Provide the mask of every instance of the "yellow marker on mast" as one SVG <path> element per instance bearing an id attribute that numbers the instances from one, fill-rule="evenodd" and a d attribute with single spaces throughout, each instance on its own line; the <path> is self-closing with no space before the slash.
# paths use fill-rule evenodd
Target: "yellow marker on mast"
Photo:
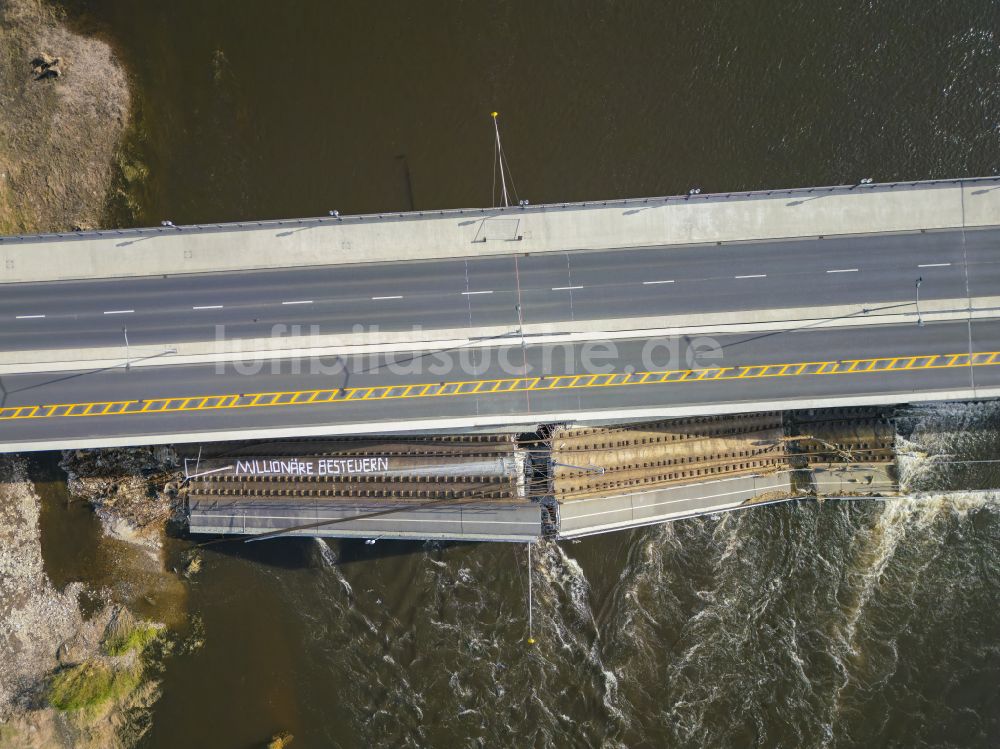
<path id="1" fill-rule="evenodd" d="M 494 122 L 496 142 L 496 157 L 495 166 L 498 161 L 500 171 L 503 203 L 504 208 L 509 207 L 509 201 L 506 184 L 506 179 L 503 156 L 497 120 L 499 113 L 495 111 L 490 113 Z M 495 184 L 495 171 L 494 173 L 494 186 Z"/>

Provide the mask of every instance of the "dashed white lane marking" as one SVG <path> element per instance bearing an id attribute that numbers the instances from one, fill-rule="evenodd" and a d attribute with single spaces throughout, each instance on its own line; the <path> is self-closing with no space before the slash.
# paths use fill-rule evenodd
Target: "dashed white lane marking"
<path id="1" fill-rule="evenodd" d="M 952 263 L 938 263 L 920 264 L 916 267 L 920 268 L 943 267 L 947 267 L 952 265 Z"/>
<path id="2" fill-rule="evenodd" d="M 45 314 L 36 314 L 34 315 L 20 315 L 16 316 L 16 319 L 38 319 L 45 318 Z"/>
<path id="3" fill-rule="evenodd" d="M 123 314 L 127 314 L 134 313 L 134 309 L 129 309 L 125 310 L 118 310 L 104 311 L 104 315 Z"/>
<path id="4" fill-rule="evenodd" d="M 295 301 L 283 301 L 281 305 L 291 305 L 312 304 L 314 300 L 297 300 Z"/>
<path id="5" fill-rule="evenodd" d="M 859 268 L 850 268 L 848 269 L 837 269 L 827 270 L 826 273 L 848 273 L 859 272 Z"/>
<path id="6" fill-rule="evenodd" d="M 192 309 L 195 310 L 204 310 L 223 309 L 223 305 L 206 305 L 204 306 L 193 306 Z"/>
<path id="7" fill-rule="evenodd" d="M 643 285 L 651 285 L 668 284 L 672 284 L 676 281 L 672 280 L 658 280 L 654 281 L 642 281 Z"/>
<path id="8" fill-rule="evenodd" d="M 401 295 L 394 295 L 390 296 L 375 296 L 370 299 L 374 300 L 386 300 L 401 299 L 404 297 Z"/>
<path id="9" fill-rule="evenodd" d="M 476 295 L 491 294 L 495 293 L 491 290 L 484 291 L 471 291 L 461 292 L 462 295 Z"/>
<path id="10" fill-rule="evenodd" d="M 742 275 L 734 276 L 734 279 L 744 279 L 759 278 L 763 278 L 767 277 L 766 274 L 756 274 L 754 275 Z"/>
<path id="11" fill-rule="evenodd" d="M 576 290 L 584 288 L 581 284 L 580 286 L 575 286 L 553 287 L 550 289 L 553 291 Z"/>

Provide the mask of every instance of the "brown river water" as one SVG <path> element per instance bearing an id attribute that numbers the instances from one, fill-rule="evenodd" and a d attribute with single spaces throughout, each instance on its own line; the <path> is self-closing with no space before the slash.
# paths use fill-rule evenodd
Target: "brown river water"
<path id="1" fill-rule="evenodd" d="M 501 545 L 278 541 L 211 546 L 185 601 L 205 646 L 169 657 L 144 747 L 254 747 L 279 729 L 295 733 L 294 748 L 376 746 L 990 747 L 1000 745 L 1000 496 L 1000 473 L 990 464 L 961 468 L 935 465 L 935 457 L 999 458 L 1000 407 L 925 407 L 900 413 L 906 481 L 929 494 L 917 500 L 795 503 L 541 547 L 533 558 L 535 646 L 527 646 L 525 548 Z M 1000 7 L 995 0 L 942 3 L 840 2 L 330 2 L 72 0 L 67 6 L 78 25 L 111 39 L 134 78 L 140 115 L 129 153 L 149 171 L 134 193 L 136 223 L 189 222 L 486 205 L 491 202 L 492 109 L 499 110 L 517 195 L 538 202 L 712 191 L 993 174 L 1000 171 Z M 48 512 L 50 570 L 101 559 L 51 550 L 92 543 L 86 514 L 54 523 Z M 189 541 L 170 545 L 178 558 Z"/>

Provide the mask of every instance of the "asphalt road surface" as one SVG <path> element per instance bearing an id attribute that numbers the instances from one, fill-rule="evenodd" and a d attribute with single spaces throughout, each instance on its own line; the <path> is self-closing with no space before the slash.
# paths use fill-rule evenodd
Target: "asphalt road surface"
<path id="1" fill-rule="evenodd" d="M 166 435 L 261 428 L 354 425 L 357 432 L 378 432 L 379 424 L 412 420 L 445 420 L 501 417 L 512 424 L 546 420 L 548 415 L 600 411 L 611 415 L 623 409 L 645 409 L 889 394 L 902 403 L 915 394 L 1000 387 L 1000 356 L 979 358 L 992 364 L 974 367 L 961 364 L 943 366 L 948 357 L 1000 351 L 1000 320 L 897 325 L 719 336 L 693 361 L 694 367 L 728 368 L 725 377 L 611 386 L 583 378 L 577 387 L 548 388 L 554 375 L 685 369 L 689 361 L 668 356 L 672 342 L 639 340 L 527 347 L 528 379 L 518 380 L 523 368 L 520 346 L 394 356 L 392 366 L 384 356 L 371 355 L 344 360 L 267 361 L 256 374 L 241 374 L 229 365 L 220 374 L 214 366 L 173 366 L 1 377 L 0 443 L 7 444 L 58 439 L 70 441 L 97 437 Z M 898 362 L 892 371 L 817 374 L 816 367 L 750 370 L 753 365 L 819 362 L 867 358 L 926 357 L 943 356 L 928 368 L 929 359 Z M 73 407 L 76 414 L 107 411 L 111 401 L 145 403 L 151 410 L 103 415 L 64 415 L 51 404 L 98 404 Z M 528 381 L 546 375 L 534 389 L 519 390 L 490 384 L 474 392 L 477 383 Z M 270 405 L 273 391 L 307 391 L 291 405 Z M 51 417 L 28 418 L 14 406 L 45 406 Z M 161 399 L 195 397 L 183 410 L 180 401 L 159 414 Z M 335 394 L 310 399 L 309 391 L 327 389 Z M 406 385 L 420 385 L 405 397 L 398 397 Z"/>
<path id="2" fill-rule="evenodd" d="M 433 261 L 413 261 L 244 272 L 0 285 L 0 351 L 121 346 L 125 326 L 131 344 L 163 344 L 216 339 L 216 325 L 224 325 L 227 339 L 271 336 L 274 325 L 302 325 L 302 333 L 336 334 L 375 327 L 382 331 L 518 326 L 518 304 L 525 324 L 863 303 L 913 303 L 916 278 L 922 278 L 921 300 L 990 296 L 1000 289 L 1000 228 L 773 241 L 542 254 Z"/>

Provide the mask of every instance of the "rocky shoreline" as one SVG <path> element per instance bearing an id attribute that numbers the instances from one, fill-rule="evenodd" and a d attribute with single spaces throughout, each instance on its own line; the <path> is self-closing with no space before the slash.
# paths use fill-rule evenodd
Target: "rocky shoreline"
<path id="1" fill-rule="evenodd" d="M 44 700 L 45 679 L 57 666 L 57 652 L 60 646 L 82 630 L 84 621 L 78 600 L 83 586 L 77 582 L 60 591 L 55 589 L 44 572 L 39 524 L 40 500 L 27 474 L 27 462 L 22 456 L 0 456 L 0 612 L 0 745 L 52 745 L 53 716 L 38 714 L 47 711 L 39 706 Z M 27 737 L 38 739 L 29 743 Z"/>
<path id="2" fill-rule="evenodd" d="M 157 697 L 157 682 L 149 673 L 150 652 L 168 648 L 161 623 L 140 619 L 131 611 L 132 600 L 176 598 L 181 576 L 164 571 L 162 547 L 164 528 L 173 512 L 160 480 L 176 464 L 168 450 L 139 449 L 64 452 L 61 462 L 72 497 L 90 502 L 121 565 L 115 571 L 119 583 L 97 591 L 83 582 L 71 582 L 58 590 L 46 573 L 42 544 L 41 500 L 29 474 L 29 458 L 0 454 L 0 747 L 123 747 L 133 745 L 145 728 L 129 718 L 132 711 L 144 709 Z M 123 160 L 121 149 L 132 111 L 128 75 L 107 43 L 73 32 L 60 7 L 45 0 L 0 0 L 0 235 L 89 229 L 106 223 L 107 208 Z M 82 604 L 86 595 L 100 602 L 96 609 Z M 123 542 L 136 552 L 121 552 Z"/>
<path id="3" fill-rule="evenodd" d="M 143 727 L 128 719 L 130 711 L 148 707 L 157 696 L 157 681 L 149 676 L 149 647 L 159 640 L 159 652 L 169 648 L 162 623 L 138 619 L 129 607 L 135 599 L 160 600 L 176 598 L 181 577 L 164 569 L 162 547 L 164 528 L 172 513 L 172 499 L 157 491 L 158 479 L 170 473 L 169 450 L 135 449 L 68 453 L 62 460 L 74 498 L 90 502 L 106 533 L 105 544 L 125 541 L 136 549 L 116 573 L 116 584 L 97 591 L 75 581 L 58 590 L 45 573 L 40 522 L 40 498 L 30 477 L 28 458 L 17 455 L 0 456 L 0 713 L 0 747 L 128 747 L 142 735 Z M 84 593 L 101 600 L 96 613 L 84 614 Z M 120 589 L 131 590 L 131 596 L 123 596 Z"/>

